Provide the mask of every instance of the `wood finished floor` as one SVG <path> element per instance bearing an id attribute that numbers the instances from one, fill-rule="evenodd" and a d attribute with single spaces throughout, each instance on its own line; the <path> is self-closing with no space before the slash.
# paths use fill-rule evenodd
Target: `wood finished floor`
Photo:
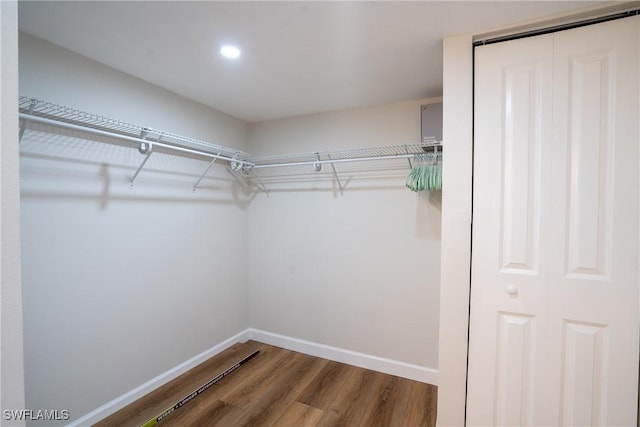
<path id="1" fill-rule="evenodd" d="M 250 342 L 235 345 L 96 424 L 99 427 L 122 426 L 139 426 L 193 391 L 256 349 L 261 352 L 228 376 L 158 423 L 158 427 L 181 426 L 281 426 L 314 427 L 341 426 L 384 427 L 399 426 L 406 427 L 435 426 L 437 391 L 435 386 L 376 372 L 259 343 Z"/>

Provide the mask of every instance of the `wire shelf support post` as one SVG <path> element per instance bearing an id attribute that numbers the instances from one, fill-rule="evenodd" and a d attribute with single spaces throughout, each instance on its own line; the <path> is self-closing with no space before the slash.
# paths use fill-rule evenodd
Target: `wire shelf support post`
<path id="1" fill-rule="evenodd" d="M 344 196 L 344 188 L 341 182 L 338 174 L 334 164 L 332 161 L 330 164 L 337 184 L 339 188 L 339 192 L 340 196 Z M 327 156 L 330 161 L 331 159 L 331 155 L 327 153 Z"/>
<path id="2" fill-rule="evenodd" d="M 142 154 L 146 155 L 144 159 L 136 171 L 133 175 L 130 180 L 130 188 L 133 188 L 135 180 L 151 156 L 153 152 L 153 143 L 142 142 L 139 144 L 138 151 Z M 148 129 L 143 129 L 141 132 L 141 139 L 146 140 L 149 134 Z M 162 137 L 160 136 L 157 142 L 161 141 Z"/>
<path id="3" fill-rule="evenodd" d="M 214 157 L 210 162 L 205 170 L 200 176 L 193 186 L 193 187 L 192 191 L 195 192 L 198 186 L 202 180 L 204 178 L 218 158 Z M 220 152 L 218 152 L 218 157 L 220 154 Z"/>
<path id="4" fill-rule="evenodd" d="M 19 141 L 20 143 L 22 139 L 26 129 L 28 123 L 28 119 L 24 118 L 23 117 L 19 132 Z M 30 99 L 28 111 L 30 115 L 33 114 L 33 111 L 36 104 L 36 100 L 34 99 Z"/>

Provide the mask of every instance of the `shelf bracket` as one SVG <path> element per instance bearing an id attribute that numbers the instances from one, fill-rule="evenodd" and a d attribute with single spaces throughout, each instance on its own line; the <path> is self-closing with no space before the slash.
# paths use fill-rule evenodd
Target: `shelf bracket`
<path id="1" fill-rule="evenodd" d="M 138 150 L 141 154 L 146 154 L 144 159 L 132 177 L 130 181 L 130 187 L 133 188 L 135 180 L 143 168 L 153 152 L 153 146 L 151 142 L 140 142 Z M 147 140 L 148 133 L 148 129 L 144 128 L 141 132 L 140 138 Z M 162 138 L 161 134 L 157 142 L 161 142 Z"/>
<path id="2" fill-rule="evenodd" d="M 314 171 L 316 172 L 320 172 L 322 168 L 321 158 L 319 153 L 318 152 L 314 152 L 314 153 L 317 158 L 318 162 L 314 163 Z"/>
<path id="3" fill-rule="evenodd" d="M 244 178 L 248 178 L 251 174 L 255 177 L 259 184 L 260 185 L 256 185 L 259 189 L 268 195 L 269 192 L 264 183 L 254 170 L 254 165 L 245 163 L 238 160 L 238 154 L 233 156 L 230 162 L 230 170 L 233 174 L 238 173 Z"/>
<path id="4" fill-rule="evenodd" d="M 411 161 L 411 159 L 412 158 L 408 157 L 407 156 L 407 160 L 409 164 L 409 169 L 413 169 L 413 165 Z M 409 156 L 409 151 L 407 147 L 405 147 L 405 151 L 407 154 Z"/>
<path id="5" fill-rule="evenodd" d="M 261 190 L 268 196 L 269 192 L 264 183 L 255 171 L 255 170 L 252 166 L 247 172 L 246 169 L 243 169 L 242 172 L 247 174 L 252 173 L 255 178 L 256 178 L 260 185 L 257 187 Z"/>
<path id="6" fill-rule="evenodd" d="M 19 133 L 19 142 L 21 142 L 21 140 L 24 134 L 29 120 L 23 118 L 22 125 L 20 126 Z M 31 115 L 33 114 L 33 110 L 36 104 L 36 100 L 31 98 L 30 103 L 29 110 L 28 114 Z"/>
<path id="7" fill-rule="evenodd" d="M 214 157 L 210 162 L 205 170 L 201 175 L 193 186 L 193 187 L 192 191 L 195 192 L 202 179 L 204 178 L 218 158 Z M 220 156 L 221 152 L 220 150 L 217 155 Z"/>
<path id="8" fill-rule="evenodd" d="M 135 179 L 136 179 L 138 175 L 149 159 L 152 153 L 151 149 L 151 145 L 149 143 L 149 147 L 148 152 L 140 165 L 132 177 L 130 181 L 130 187 L 133 188 Z"/>
<path id="9" fill-rule="evenodd" d="M 253 185 L 263 192 L 269 197 L 269 191 L 266 187 L 264 183 L 254 170 L 253 166 L 249 165 L 243 165 L 239 167 L 234 168 L 233 165 L 227 169 L 233 178 L 250 189 L 252 182 L 248 178 L 252 175 L 259 182 Z M 243 178 L 241 180 L 239 176 Z"/>
<path id="10" fill-rule="evenodd" d="M 340 180 L 337 172 L 333 162 L 330 162 L 333 172 L 335 178 L 340 191 L 340 196 L 343 196 L 344 194 L 344 188 Z M 327 153 L 327 157 L 331 160 L 331 156 L 328 154 Z"/>
<path id="11" fill-rule="evenodd" d="M 246 187 L 248 187 L 247 181 L 239 178 L 237 172 L 230 168 L 228 168 L 226 169 L 233 178 L 239 183 L 245 186 Z"/>

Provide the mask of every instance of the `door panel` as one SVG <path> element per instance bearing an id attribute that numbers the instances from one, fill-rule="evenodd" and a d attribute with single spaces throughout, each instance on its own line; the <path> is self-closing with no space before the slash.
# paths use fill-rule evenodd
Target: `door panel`
<path id="1" fill-rule="evenodd" d="M 606 325 L 591 324 L 582 322 L 564 320 L 563 334 L 562 387 L 562 420 L 561 425 L 584 426 L 597 425 L 606 425 L 604 415 L 606 411 L 606 401 L 605 396 L 609 346 L 608 330 Z"/>
<path id="2" fill-rule="evenodd" d="M 544 354 L 541 338 L 546 322 L 546 311 L 543 298 L 546 294 L 547 265 L 541 252 L 544 247 L 544 188 L 547 184 L 542 158 L 544 147 L 551 138 L 551 115 L 552 57 L 553 37 L 549 35 L 533 39 L 524 39 L 499 46 L 493 45 L 476 48 L 476 84 L 474 171 L 474 195 L 471 306 L 467 416 L 470 425 L 531 425 L 533 421 L 539 364 Z"/>
<path id="3" fill-rule="evenodd" d="M 555 34 L 554 44 L 554 104 L 553 141 L 558 153 L 550 159 L 557 184 L 549 189 L 555 208 L 551 211 L 552 249 L 550 253 L 549 322 L 549 349 L 564 356 L 558 367 L 560 425 L 632 425 L 636 423 L 638 375 L 639 276 L 638 272 L 639 242 L 639 139 L 638 35 L 640 21 L 636 18 L 628 18 Z"/>
<path id="4" fill-rule="evenodd" d="M 499 313 L 498 328 L 496 371 L 496 424 L 503 425 L 526 423 L 531 417 L 532 399 L 534 395 L 532 387 L 535 382 L 534 372 L 536 324 L 536 320 L 534 316 L 504 313 Z"/>
<path id="5" fill-rule="evenodd" d="M 501 148 L 503 176 L 501 182 L 503 193 L 501 198 L 502 216 L 500 239 L 502 258 L 502 271 L 508 273 L 537 275 L 539 252 L 540 184 L 540 156 L 541 132 L 539 119 L 542 114 L 540 100 L 538 95 L 541 71 L 539 65 L 530 64 L 506 66 L 503 70 L 503 74 L 504 134 L 503 146 Z"/>
<path id="6" fill-rule="evenodd" d="M 596 280 L 607 278 L 610 272 L 611 254 L 611 234 L 606 231 L 611 229 L 612 189 L 612 148 L 613 140 L 609 130 L 613 128 L 611 117 L 613 99 L 610 95 L 613 91 L 611 51 L 605 53 L 576 58 L 570 58 L 568 67 L 570 71 L 568 78 L 570 86 L 568 103 L 569 159 L 568 169 L 571 182 L 568 188 L 568 232 L 565 257 L 568 262 L 566 274 L 578 278 L 591 276 Z"/>
<path id="7" fill-rule="evenodd" d="M 636 424 L 638 376 L 639 275 L 638 270 L 640 230 L 639 187 L 639 47 L 640 18 L 635 17 L 556 33 L 476 48 L 475 85 L 474 194 L 467 425 L 632 425 Z"/>

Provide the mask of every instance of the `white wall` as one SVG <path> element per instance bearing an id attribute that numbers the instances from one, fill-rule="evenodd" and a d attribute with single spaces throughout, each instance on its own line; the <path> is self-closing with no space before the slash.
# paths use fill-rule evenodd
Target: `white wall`
<path id="1" fill-rule="evenodd" d="M 224 167 L 215 166 L 195 193 L 190 189 L 208 162 L 154 153 L 132 189 L 127 181 L 143 158 L 135 149 L 80 139 L 76 133 L 51 129 L 46 132 L 27 131 L 21 145 L 22 236 L 26 397 L 28 409 L 69 409 L 73 420 L 249 327 L 246 263 L 247 245 L 247 199 Z M 26 34 L 20 34 L 20 94 L 38 98 L 143 125 L 241 149 L 247 140 L 247 126 L 242 122 Z"/>
<path id="2" fill-rule="evenodd" d="M 408 169 L 380 178 L 342 174 L 342 181 L 348 183 L 343 197 L 338 196 L 333 179 L 308 178 L 301 183 L 268 181 L 270 195 L 258 194 L 249 208 L 249 245 L 250 321 L 252 327 L 298 339 L 434 369 L 438 367 L 438 339 L 440 248 L 440 193 L 414 194 L 403 186 Z M 294 153 L 413 143 L 420 141 L 420 103 L 439 101 L 425 99 L 383 106 L 299 117 L 251 125 L 249 152 L 262 154 Z"/>
<path id="3" fill-rule="evenodd" d="M 21 282 L 20 267 L 20 227 L 19 182 L 17 98 L 18 58 L 17 3 L 12 1 L 0 1 L 0 19 L 2 31 L 0 35 L 0 141 L 0 198 L 1 202 L 0 215 L 0 350 L 0 401 L 2 410 L 23 410 L 25 401 L 24 390 L 23 339 Z M 22 425 L 25 423 L 5 421 L 3 416 L 0 420 L 1 425 Z"/>

